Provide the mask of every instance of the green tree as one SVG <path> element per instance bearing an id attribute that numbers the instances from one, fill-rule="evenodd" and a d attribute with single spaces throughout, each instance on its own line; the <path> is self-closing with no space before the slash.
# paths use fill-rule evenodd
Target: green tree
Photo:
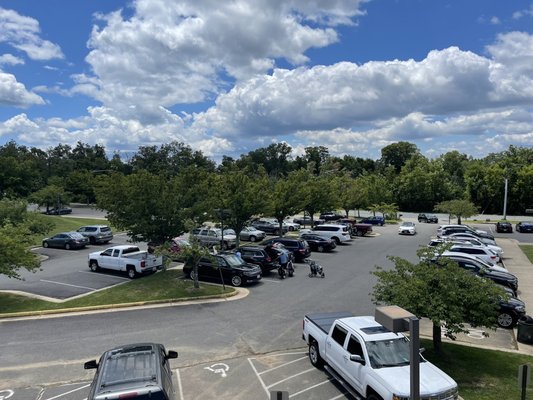
<path id="1" fill-rule="evenodd" d="M 302 209 L 303 205 L 302 198 L 299 194 L 301 187 L 301 178 L 307 174 L 302 170 L 289 173 L 288 177 L 284 179 L 276 179 L 271 185 L 273 189 L 269 192 L 267 209 L 269 214 L 274 216 L 278 222 L 279 226 L 279 231 L 281 234 L 283 223 L 285 218 L 296 213 Z"/>
<path id="2" fill-rule="evenodd" d="M 299 183 L 301 190 L 302 209 L 312 218 L 312 225 L 314 214 L 319 212 L 332 210 L 337 206 L 331 178 L 327 176 L 317 176 L 311 173 L 310 171 L 301 169 L 299 173 L 302 179 Z"/>
<path id="3" fill-rule="evenodd" d="M 429 261 L 424 261 L 414 264 L 398 257 L 389 257 L 396 267 L 388 271 L 378 267 L 372 272 L 378 279 L 372 293 L 373 301 L 377 304 L 397 305 L 420 317 L 428 318 L 433 323 L 433 343 L 435 351 L 439 352 L 441 348 L 441 342 L 442 328 L 446 328 L 443 335 L 454 340 L 456 334 L 461 332 L 468 333 L 467 323 L 474 327 L 481 326 L 495 329 L 497 321 L 498 300 L 505 297 L 504 291 L 486 279 L 481 279 L 460 268 L 458 264 L 445 257 L 440 258 L 437 265 Z M 427 249 L 423 249 L 419 255 L 424 254 L 427 258 L 430 254 Z"/>
<path id="4" fill-rule="evenodd" d="M 435 211 L 444 212 L 458 219 L 458 224 L 461 224 L 461 218 L 467 218 L 471 216 L 476 215 L 478 211 L 474 204 L 466 200 L 451 200 L 438 203 L 435 207 Z"/>
<path id="5" fill-rule="evenodd" d="M 259 214 L 266 206 L 268 202 L 268 180 L 265 174 L 251 175 L 239 170 L 216 175 L 214 179 L 214 189 L 210 191 L 212 199 L 211 204 L 211 215 L 218 221 L 220 218 L 220 214 L 212 210 L 228 210 L 228 215 L 224 217 L 224 224 L 229 226 L 234 229 L 237 235 L 237 247 L 239 244 L 239 234 L 249 221 L 253 215 Z"/>
<path id="6" fill-rule="evenodd" d="M 25 201 L 2 199 L 0 202 L 0 275 L 5 275 L 10 278 L 21 279 L 19 272 L 20 269 L 25 269 L 29 271 L 34 271 L 38 269 L 40 265 L 40 261 L 38 255 L 32 252 L 30 248 L 33 241 L 33 236 L 37 234 L 44 234 L 51 230 L 53 226 L 45 217 L 35 213 L 27 212 L 27 205 Z"/>
<path id="7" fill-rule="evenodd" d="M 399 141 L 401 142 L 393 143 L 381 149 L 381 156 L 380 163 L 382 167 L 392 166 L 397 173 L 399 173 L 401 169 L 406 163 L 410 158 L 419 153 L 419 151 L 416 145 L 405 141 Z"/>
<path id="8" fill-rule="evenodd" d="M 51 207 L 55 207 L 59 208 L 64 205 L 69 203 L 70 198 L 63 188 L 55 184 L 51 184 L 33 193 L 29 198 L 30 201 L 39 205 L 40 206 L 45 206 L 47 213 Z"/>

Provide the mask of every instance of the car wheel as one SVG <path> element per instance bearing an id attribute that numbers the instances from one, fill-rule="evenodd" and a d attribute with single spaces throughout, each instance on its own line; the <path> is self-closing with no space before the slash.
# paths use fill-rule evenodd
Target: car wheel
<path id="1" fill-rule="evenodd" d="M 371 394 L 365 399 L 370 400 L 384 400 L 379 396 L 378 395 L 371 393 L 373 394 Z"/>
<path id="2" fill-rule="evenodd" d="M 89 241 L 91 245 L 97 244 L 96 243 L 96 242 L 95 238 L 91 236 L 90 238 L 89 236 Z"/>
<path id="3" fill-rule="evenodd" d="M 363 236 L 363 231 L 357 230 L 356 231 L 356 236 Z"/>
<path id="4" fill-rule="evenodd" d="M 49 243 L 47 242 L 43 242 L 43 244 L 42 244 L 44 248 L 48 248 L 49 247 Z"/>
<path id="5" fill-rule="evenodd" d="M 71 249 L 71 245 L 68 243 L 66 243 L 64 247 L 66 250 L 70 250 Z"/>
<path id="6" fill-rule="evenodd" d="M 93 272 L 97 272 L 99 268 L 97 261 L 94 260 L 90 262 L 89 267 Z"/>
<path id="7" fill-rule="evenodd" d="M 236 275 L 234 275 L 231 279 L 231 284 L 236 287 L 243 285 L 242 284 L 242 278 L 240 276 Z"/>
<path id="8" fill-rule="evenodd" d="M 293 230 L 294 232 L 294 227 L 293 226 L 289 226 L 288 229 L 288 230 L 292 232 Z"/>
<path id="9" fill-rule="evenodd" d="M 135 278 L 137 274 L 134 267 L 129 267 L 128 266 L 127 271 L 128 278 L 133 279 Z"/>
<path id="10" fill-rule="evenodd" d="M 254 236 L 250 236 L 249 239 L 251 242 L 255 242 L 256 241 L 256 237 Z"/>
<path id="11" fill-rule="evenodd" d="M 197 279 L 197 275 L 194 270 L 194 269 L 190 271 L 189 274 L 189 278 L 194 281 L 195 280 Z"/>
<path id="12" fill-rule="evenodd" d="M 337 237 L 336 237 L 331 238 L 334 240 L 337 245 L 339 245 L 341 243 L 339 238 Z"/>
<path id="13" fill-rule="evenodd" d="M 320 246 L 317 247 L 317 251 L 320 252 L 324 252 L 324 247 L 320 245 Z"/>
<path id="14" fill-rule="evenodd" d="M 498 315 L 497 319 L 497 323 L 501 328 L 505 328 L 508 329 L 514 327 L 517 321 L 515 317 L 507 312 L 503 312 Z"/>
<path id="15" fill-rule="evenodd" d="M 320 356 L 318 343 L 314 340 L 309 346 L 309 358 L 312 365 L 317 368 L 322 368 L 324 364 L 324 362 L 321 356 Z"/>

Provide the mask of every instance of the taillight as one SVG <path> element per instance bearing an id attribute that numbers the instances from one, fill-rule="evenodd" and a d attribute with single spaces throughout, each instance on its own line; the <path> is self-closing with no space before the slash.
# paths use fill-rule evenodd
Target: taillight
<path id="1" fill-rule="evenodd" d="M 141 269 L 142 268 L 145 268 L 145 262 L 143 259 L 140 264 Z"/>
<path id="2" fill-rule="evenodd" d="M 266 260 L 267 262 L 271 262 L 273 260 L 269 257 L 267 257 Z"/>

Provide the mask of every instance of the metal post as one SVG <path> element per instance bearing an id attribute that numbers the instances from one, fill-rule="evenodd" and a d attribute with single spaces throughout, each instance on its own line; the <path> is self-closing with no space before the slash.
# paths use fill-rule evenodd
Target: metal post
<path id="1" fill-rule="evenodd" d="M 509 179 L 505 178 L 505 182 L 504 197 L 503 215 L 503 220 L 506 220 L 507 201 L 508 189 L 508 180 Z"/>
<path id="2" fill-rule="evenodd" d="M 410 342 L 410 389 L 411 394 L 410 399 L 413 400 L 420 400 L 420 352 L 419 329 L 419 319 L 416 317 L 410 317 L 409 320 Z"/>

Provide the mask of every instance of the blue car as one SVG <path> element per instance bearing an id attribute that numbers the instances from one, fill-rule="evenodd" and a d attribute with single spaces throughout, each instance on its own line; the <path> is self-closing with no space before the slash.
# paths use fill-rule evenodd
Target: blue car
<path id="1" fill-rule="evenodd" d="M 363 218 L 361 221 L 361 223 L 384 226 L 383 225 L 385 224 L 385 220 L 384 217 L 378 216 L 370 216 L 372 217 Z"/>
<path id="2" fill-rule="evenodd" d="M 516 224 L 516 231 L 522 233 L 533 233 L 533 224 L 532 222 L 522 221 Z"/>

